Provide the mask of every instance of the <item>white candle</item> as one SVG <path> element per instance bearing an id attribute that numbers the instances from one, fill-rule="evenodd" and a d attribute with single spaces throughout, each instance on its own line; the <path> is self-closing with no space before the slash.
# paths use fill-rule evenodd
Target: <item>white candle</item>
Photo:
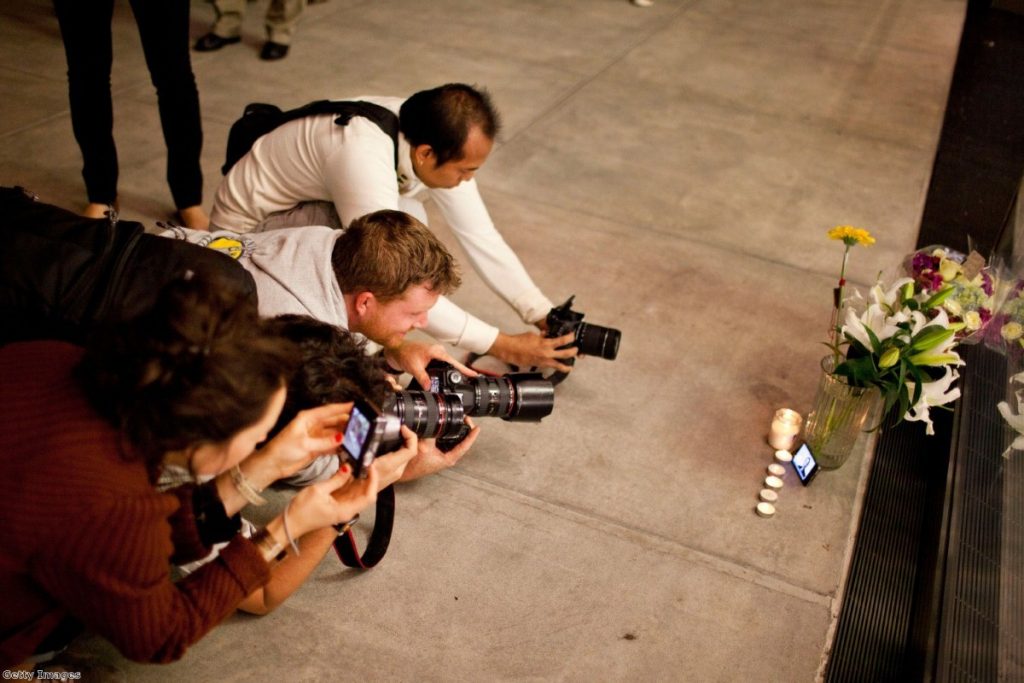
<path id="1" fill-rule="evenodd" d="M 768 437 L 768 442 L 773 448 L 781 450 L 791 450 L 794 444 L 797 435 L 801 430 L 802 417 L 793 410 L 783 408 L 775 412 Z"/>

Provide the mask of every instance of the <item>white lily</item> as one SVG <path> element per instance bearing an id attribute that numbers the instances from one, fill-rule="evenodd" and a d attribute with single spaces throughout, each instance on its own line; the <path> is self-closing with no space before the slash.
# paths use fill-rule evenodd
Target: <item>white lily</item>
<path id="1" fill-rule="evenodd" d="M 1018 434 L 1018 435 L 1006 450 L 1002 454 L 1004 458 L 1008 458 L 1010 450 L 1024 450 L 1024 415 L 1020 414 L 1014 414 L 1011 410 L 1009 405 L 1005 400 L 997 404 L 997 408 L 1004 419 Z"/>
<path id="2" fill-rule="evenodd" d="M 852 310 L 848 308 L 842 334 L 848 334 L 870 350 L 871 342 L 865 328 L 869 328 L 881 342 L 899 333 L 898 324 L 910 319 L 906 310 L 897 310 L 894 314 L 890 314 L 900 297 L 900 290 L 908 283 L 913 281 L 909 278 L 900 278 L 888 290 L 884 290 L 879 283 L 870 289 L 870 296 L 873 302 L 867 306 L 864 312 L 859 316 Z"/>
<path id="3" fill-rule="evenodd" d="M 922 421 L 926 423 L 926 433 L 934 436 L 934 428 L 929 412 L 929 408 L 947 404 L 960 397 L 960 388 L 951 389 L 951 385 L 960 375 L 953 367 L 947 367 L 943 376 L 934 381 L 923 383 L 921 387 L 921 395 L 917 403 L 910 407 L 905 416 L 906 421 Z M 907 387 L 912 396 L 914 389 L 913 382 L 908 382 Z"/>
<path id="4" fill-rule="evenodd" d="M 997 404 L 997 408 L 1009 426 L 1016 431 L 1018 435 L 1002 454 L 1004 458 L 1008 458 L 1011 450 L 1024 450 L 1024 397 L 1022 397 L 1022 391 L 1019 390 L 1015 392 L 1017 399 L 1017 414 L 1013 413 L 1008 402 L 1004 401 Z M 1011 382 L 1024 383 L 1024 372 L 1015 375 L 1010 378 Z"/>

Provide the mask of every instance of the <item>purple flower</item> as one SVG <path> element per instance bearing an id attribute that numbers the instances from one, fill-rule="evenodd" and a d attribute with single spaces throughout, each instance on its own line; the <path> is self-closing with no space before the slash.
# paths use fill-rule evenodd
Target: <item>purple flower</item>
<path id="1" fill-rule="evenodd" d="M 980 307 L 978 311 L 980 317 L 983 325 L 987 323 L 992 317 L 992 314 L 990 310 L 984 307 Z"/>
<path id="2" fill-rule="evenodd" d="M 912 261 L 912 269 L 915 276 L 920 274 L 925 270 L 937 270 L 940 262 L 939 258 L 930 255 L 922 251 L 914 254 Z"/>
<path id="3" fill-rule="evenodd" d="M 938 271 L 926 270 L 918 275 L 917 280 L 921 287 L 927 292 L 935 292 L 942 288 L 944 282 L 941 275 Z"/>
<path id="4" fill-rule="evenodd" d="M 982 270 L 982 288 L 987 296 L 992 296 L 994 291 L 993 287 L 993 283 L 992 279 L 988 273 Z"/>

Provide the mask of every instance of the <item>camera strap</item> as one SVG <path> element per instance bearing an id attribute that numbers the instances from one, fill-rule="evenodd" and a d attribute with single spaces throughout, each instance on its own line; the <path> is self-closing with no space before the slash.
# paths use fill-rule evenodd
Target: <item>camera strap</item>
<path id="1" fill-rule="evenodd" d="M 357 542 L 353 531 L 350 527 L 334 541 L 333 546 L 340 561 L 348 567 L 364 569 L 372 568 L 382 560 L 387 551 L 392 534 L 395 508 L 395 495 L 393 484 L 380 491 L 377 496 L 374 526 L 364 552 L 360 555 Z"/>

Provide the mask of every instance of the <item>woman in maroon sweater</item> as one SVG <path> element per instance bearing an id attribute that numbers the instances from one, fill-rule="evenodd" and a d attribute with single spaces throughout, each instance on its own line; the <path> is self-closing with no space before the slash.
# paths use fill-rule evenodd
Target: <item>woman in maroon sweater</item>
<path id="1" fill-rule="evenodd" d="M 336 450 L 349 408 L 337 403 L 301 413 L 281 434 L 250 456 L 272 427 L 283 404 L 295 348 L 265 328 L 252 306 L 194 278 L 168 286 L 153 310 L 93 344 L 87 351 L 59 342 L 19 343 L 0 348 L 0 477 L 5 489 L 0 505 L 0 668 L 8 669 L 30 657 L 76 621 L 107 637 L 125 656 L 138 661 L 165 662 L 180 658 L 188 646 L 232 612 L 243 598 L 268 580 L 270 569 L 302 535 L 349 520 L 375 500 L 379 476 L 372 467 L 368 479 L 353 481 L 346 472 L 298 492 L 283 512 L 250 540 L 238 535 L 238 511 L 248 502 L 259 503 L 259 491 L 280 477 L 289 476 L 318 456 Z M 151 485 L 165 462 L 187 468 L 195 478 L 215 477 L 159 494 Z M 169 580 L 169 565 L 204 557 L 214 543 L 231 540 L 215 560 L 176 584 Z"/>

